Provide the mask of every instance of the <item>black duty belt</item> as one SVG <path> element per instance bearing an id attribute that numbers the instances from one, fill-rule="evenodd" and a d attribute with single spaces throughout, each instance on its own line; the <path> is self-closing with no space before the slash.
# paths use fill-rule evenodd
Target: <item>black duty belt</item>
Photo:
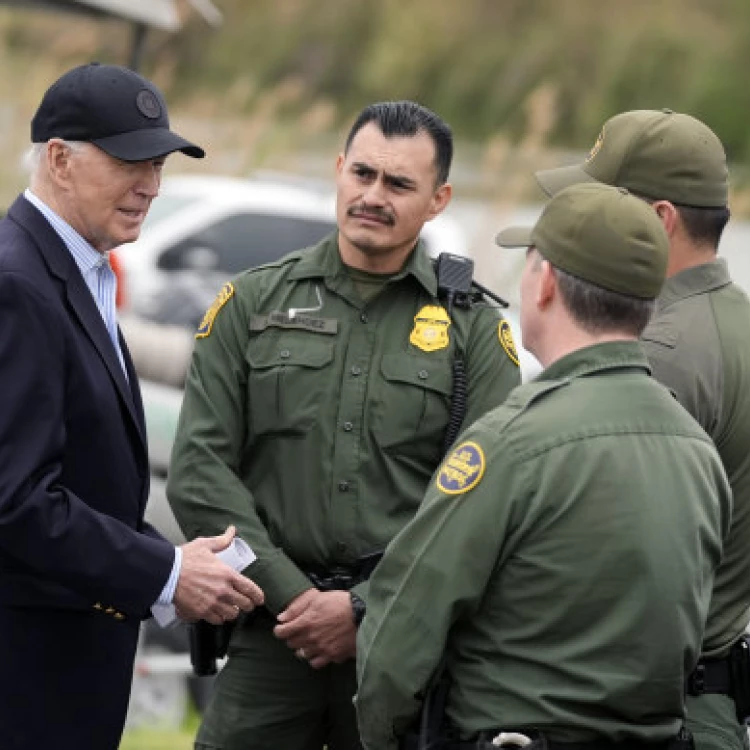
<path id="1" fill-rule="evenodd" d="M 383 552 L 374 552 L 359 558 L 353 563 L 346 565 L 336 565 L 326 568 L 319 566 L 300 566 L 302 572 L 306 575 L 316 588 L 322 591 L 348 590 L 369 578 L 382 556 Z"/>
<path id="2" fill-rule="evenodd" d="M 673 746 L 673 740 L 667 740 L 654 743 L 653 742 L 637 741 L 617 742 L 605 740 L 599 740 L 584 742 L 565 743 L 553 741 L 545 738 L 536 740 L 531 746 L 527 746 L 529 750 L 583 750 L 670 750 Z M 498 732 L 482 732 L 475 740 L 464 740 L 450 739 L 429 745 L 430 750 L 492 750 L 491 742 Z M 419 750 L 419 739 L 416 734 L 407 735 L 401 745 L 401 750 Z"/>
<path id="3" fill-rule="evenodd" d="M 750 636 L 745 634 L 732 645 L 727 656 L 720 659 L 700 659 L 696 667 L 687 679 L 686 692 L 693 697 L 705 694 L 725 694 L 734 700 L 737 721 L 742 724 L 750 722 Z"/>
<path id="4" fill-rule="evenodd" d="M 698 696 L 707 693 L 733 695 L 730 665 L 728 657 L 723 659 L 701 659 L 696 667 L 690 675 L 687 682 L 687 693 L 693 696 Z"/>
<path id="5" fill-rule="evenodd" d="M 360 571 L 354 566 L 334 566 L 330 568 L 310 567 L 301 570 L 309 579 L 315 587 L 322 591 L 348 590 L 365 579 Z"/>

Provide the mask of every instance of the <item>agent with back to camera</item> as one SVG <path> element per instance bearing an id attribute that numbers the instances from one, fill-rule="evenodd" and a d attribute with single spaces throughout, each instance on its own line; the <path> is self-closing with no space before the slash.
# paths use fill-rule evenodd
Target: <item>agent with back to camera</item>
<path id="1" fill-rule="evenodd" d="M 127 708 L 139 627 L 152 605 L 173 603 L 184 618 L 223 622 L 263 601 L 257 586 L 216 559 L 214 553 L 231 543 L 232 529 L 213 539 L 200 539 L 176 549 L 142 519 L 150 485 L 144 417 L 136 373 L 114 316 L 115 281 L 106 256 L 113 247 L 136 239 L 159 185 L 164 160 L 175 150 L 197 158 L 204 152 L 170 130 L 164 97 L 149 81 L 123 67 L 90 64 L 71 69 L 47 90 L 33 119 L 30 187 L 15 201 L 0 224 L 0 665 L 0 746 L 5 750 L 38 750 L 42 748 L 114 750 L 119 744 Z"/>
<path id="2" fill-rule="evenodd" d="M 495 308 L 484 302 L 452 309 L 439 295 L 436 273 L 418 237 L 425 222 L 442 212 L 450 198 L 451 131 L 433 112 L 412 102 L 387 102 L 367 106 L 355 121 L 336 165 L 338 231 L 317 245 L 246 273 L 226 285 L 198 331 L 169 473 L 168 498 L 188 538 L 232 522 L 259 556 L 247 572 L 265 591 L 267 609 L 241 623 L 231 640 L 228 662 L 217 679 L 217 688 L 198 734 L 196 748 L 314 750 L 351 750 L 359 746 L 354 709 L 356 627 L 365 614 L 369 574 L 380 552 L 414 513 L 430 477 L 442 458 L 453 398 L 454 362 L 460 357 L 466 368 L 467 423 L 500 403 L 520 380 L 517 359 L 506 323 Z"/>
<path id="3" fill-rule="evenodd" d="M 670 240 L 667 280 L 657 300 L 656 313 L 640 338 L 656 378 L 669 387 L 714 441 L 728 475 L 734 499 L 732 524 L 716 579 L 702 649 L 702 658 L 687 684 L 688 723 L 699 750 L 738 750 L 750 747 L 744 721 L 750 714 L 750 651 L 744 635 L 750 621 L 750 357 L 750 300 L 731 279 L 726 261 L 716 256 L 720 238 L 729 218 L 727 162 L 722 143 L 707 125 L 690 116 L 669 111 L 639 110 L 618 114 L 606 122 L 588 159 L 583 165 L 539 172 L 535 177 L 550 196 L 569 184 L 593 181 L 625 187 L 649 202 L 663 223 Z"/>
<path id="4" fill-rule="evenodd" d="M 499 245 L 528 248 L 521 284 L 521 327 L 523 344 L 545 368 L 535 381 L 516 388 L 505 402 L 469 428 L 437 471 L 414 519 L 394 538 L 371 580 L 368 613 L 359 632 L 357 709 L 362 741 L 367 750 L 439 748 L 446 750 L 484 750 L 499 746 L 540 750 L 674 750 L 691 746 L 680 733 L 684 710 L 684 682 L 698 655 L 714 574 L 731 517 L 732 495 L 716 449 L 701 428 L 652 377 L 638 341 L 666 275 L 668 243 L 666 233 L 649 207 L 626 191 L 602 185 L 581 185 L 562 192 L 547 205 L 534 228 L 507 229 L 498 236 Z M 429 698 L 421 724 L 409 732 L 426 694 Z M 445 712 L 429 684 L 439 674 L 442 695 Z"/>

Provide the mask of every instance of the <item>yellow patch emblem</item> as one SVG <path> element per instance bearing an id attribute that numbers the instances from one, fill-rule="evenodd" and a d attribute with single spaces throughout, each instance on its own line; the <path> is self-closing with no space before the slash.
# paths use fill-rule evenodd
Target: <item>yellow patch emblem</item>
<path id="1" fill-rule="evenodd" d="M 480 446 L 473 442 L 464 442 L 452 451 L 450 455 L 445 459 L 439 470 L 437 480 L 437 486 L 443 493 L 451 495 L 463 494 L 478 485 L 485 471 L 485 459 L 484 454 Z"/>
<path id="2" fill-rule="evenodd" d="M 603 145 L 604 135 L 604 127 L 600 133 L 595 143 L 585 160 L 586 163 L 590 162 L 598 153 Z"/>
<path id="3" fill-rule="evenodd" d="M 440 306 L 428 305 L 419 310 L 414 319 L 415 325 L 409 337 L 410 343 L 424 351 L 433 351 L 446 348 L 449 344 L 448 329 L 452 323 L 445 309 Z"/>
<path id="4" fill-rule="evenodd" d="M 502 320 L 498 326 L 498 337 L 502 347 L 510 359 L 516 366 L 520 366 L 518 353 L 514 341 L 510 325 L 507 320 Z"/>
<path id="5" fill-rule="evenodd" d="M 200 324 L 196 333 L 195 338 L 204 338 L 209 336 L 215 319 L 220 310 L 234 294 L 234 288 L 233 284 L 228 282 L 221 289 L 211 306 L 205 314 Z"/>

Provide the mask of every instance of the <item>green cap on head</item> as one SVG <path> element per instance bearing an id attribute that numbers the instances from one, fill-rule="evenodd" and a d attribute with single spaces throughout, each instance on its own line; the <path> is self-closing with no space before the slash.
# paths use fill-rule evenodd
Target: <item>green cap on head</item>
<path id="1" fill-rule="evenodd" d="M 643 299 L 653 299 L 658 295 L 666 276 L 669 240 L 659 218 L 650 206 L 624 189 L 596 183 L 586 183 L 564 188 L 548 202 L 534 227 L 511 227 L 500 232 L 495 240 L 502 247 L 535 247 L 543 257 L 555 266 L 575 276 L 605 289 Z"/>
<path id="2" fill-rule="evenodd" d="M 728 202 L 728 172 L 725 153 L 721 142 L 711 129 L 694 117 L 665 110 L 635 110 L 616 115 L 605 123 L 597 140 L 583 164 L 536 172 L 535 177 L 546 194 L 551 196 L 570 185 L 585 182 L 597 182 L 626 188 L 637 195 L 656 200 L 667 200 L 677 204 L 709 208 L 725 207 Z"/>

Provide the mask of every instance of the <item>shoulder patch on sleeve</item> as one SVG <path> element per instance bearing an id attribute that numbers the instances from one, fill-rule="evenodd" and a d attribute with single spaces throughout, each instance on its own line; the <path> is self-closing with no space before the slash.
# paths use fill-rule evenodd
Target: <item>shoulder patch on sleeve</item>
<path id="1" fill-rule="evenodd" d="M 514 341 L 510 325 L 508 321 L 503 318 L 498 325 L 498 334 L 499 342 L 511 361 L 517 366 L 520 366 L 518 353 Z"/>
<path id="2" fill-rule="evenodd" d="M 478 485 L 485 471 L 485 457 L 482 449 L 476 442 L 465 442 L 453 449 L 451 453 L 443 462 L 438 472 L 437 481 L 437 486 L 443 493 L 451 495 L 463 494 Z"/>
<path id="3" fill-rule="evenodd" d="M 195 334 L 195 339 L 209 337 L 215 319 L 220 310 L 229 300 L 234 294 L 235 290 L 232 283 L 226 282 L 220 291 L 212 304 L 205 314 Z"/>

